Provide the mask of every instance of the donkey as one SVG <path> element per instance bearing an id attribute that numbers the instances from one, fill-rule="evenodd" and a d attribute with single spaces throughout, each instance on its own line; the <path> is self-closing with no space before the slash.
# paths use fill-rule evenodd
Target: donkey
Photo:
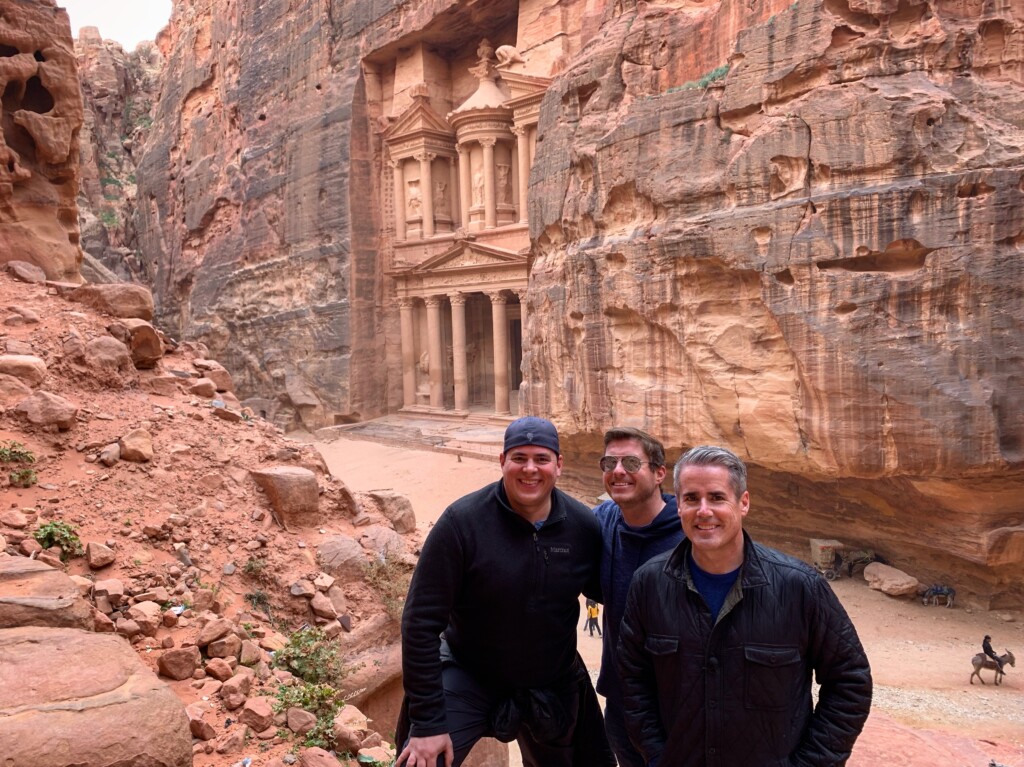
<path id="1" fill-rule="evenodd" d="M 955 588 L 941 584 L 932 584 L 924 593 L 922 599 L 922 604 L 926 606 L 930 604 L 938 605 L 940 598 L 945 597 L 945 606 L 952 609 L 956 594 Z"/>
<path id="2" fill-rule="evenodd" d="M 982 653 L 978 653 L 972 657 L 972 664 L 974 669 L 969 681 L 973 686 L 973 679 L 976 674 L 981 683 L 985 684 L 980 674 L 981 669 L 989 669 L 994 670 L 994 685 L 1000 685 L 1004 674 L 1000 669 L 998 664 L 993 660 Z M 1015 668 L 1015 658 L 1012 652 L 1007 650 L 1004 655 L 998 656 L 1004 667 L 1007 664 Z"/>

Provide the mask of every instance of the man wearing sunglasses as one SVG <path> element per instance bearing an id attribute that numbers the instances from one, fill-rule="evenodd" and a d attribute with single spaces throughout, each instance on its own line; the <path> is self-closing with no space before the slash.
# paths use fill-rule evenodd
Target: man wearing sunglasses
<path id="1" fill-rule="evenodd" d="M 652 436 L 638 429 L 622 427 L 609 430 L 604 436 L 604 454 L 600 461 L 605 489 L 610 499 L 594 509 L 602 529 L 601 585 L 604 598 L 604 629 L 601 667 L 596 690 L 606 697 L 605 726 L 609 742 L 621 767 L 645 767 L 645 761 L 627 736 L 621 706 L 621 695 L 616 666 L 616 654 L 620 624 L 631 579 L 637 568 L 651 558 L 676 546 L 683 537 L 674 496 L 662 493 L 660 486 L 666 475 L 664 446 Z"/>
<path id="2" fill-rule="evenodd" d="M 551 421 L 530 416 L 514 420 L 505 431 L 500 479 L 454 502 L 445 510 L 425 540 L 410 587 L 402 619 L 402 656 L 405 697 L 396 733 L 399 767 L 458 767 L 481 736 L 518 741 L 525 767 L 609 767 L 615 764 L 605 738 L 599 703 L 588 672 L 575 648 L 580 592 L 599 600 L 598 568 L 601 543 L 599 527 L 589 508 L 554 487 L 563 467 L 557 432 Z"/>

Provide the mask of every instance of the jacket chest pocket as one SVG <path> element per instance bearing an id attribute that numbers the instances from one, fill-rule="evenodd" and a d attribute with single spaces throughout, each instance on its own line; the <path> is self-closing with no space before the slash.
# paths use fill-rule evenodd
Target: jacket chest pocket
<path id="1" fill-rule="evenodd" d="M 793 705 L 800 681 L 804 673 L 799 648 L 795 646 L 781 646 L 747 645 L 744 649 L 744 668 L 745 704 L 747 708 L 769 710 L 781 710 Z"/>

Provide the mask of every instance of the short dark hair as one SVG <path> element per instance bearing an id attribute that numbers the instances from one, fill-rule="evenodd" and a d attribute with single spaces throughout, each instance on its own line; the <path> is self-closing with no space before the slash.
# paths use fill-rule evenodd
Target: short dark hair
<path id="1" fill-rule="evenodd" d="M 737 501 L 746 490 L 747 478 L 747 471 L 744 462 L 734 453 L 726 448 L 715 446 L 701 446 L 692 448 L 683 454 L 675 465 L 673 476 L 673 487 L 679 495 L 679 482 L 683 468 L 688 465 L 703 466 L 722 466 L 728 470 L 730 481 L 730 485 L 735 494 Z"/>
<path id="2" fill-rule="evenodd" d="M 621 440 L 635 440 L 639 442 L 649 461 L 655 467 L 665 466 L 665 451 L 662 443 L 649 434 L 639 429 L 628 427 L 616 427 L 607 431 L 604 436 L 604 445 L 606 449 L 610 442 Z"/>

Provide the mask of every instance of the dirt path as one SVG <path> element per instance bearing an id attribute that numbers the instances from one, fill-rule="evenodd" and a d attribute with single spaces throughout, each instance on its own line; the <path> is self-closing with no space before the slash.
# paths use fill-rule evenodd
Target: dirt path
<path id="1" fill-rule="evenodd" d="M 868 588 L 861 578 L 836 580 L 833 587 L 853 619 L 870 658 L 876 686 L 872 715 L 849 763 L 850 767 L 880 767 L 885 764 L 906 767 L 987 767 L 991 758 L 1008 767 L 1024 767 L 1024 663 L 1008 672 L 1003 686 L 968 684 L 972 655 L 980 649 L 981 637 L 989 633 L 998 652 L 1008 647 L 1024 660 L 1024 626 L 1021 613 L 999 614 L 959 607 L 949 610 L 891 598 Z M 500 477 L 497 461 L 483 461 L 428 451 L 405 449 L 345 438 L 318 446 L 332 471 L 355 490 L 391 488 L 409 496 L 421 525 L 428 526 L 452 500 Z M 590 668 L 596 670 L 600 662 L 600 640 L 580 631 L 580 652 Z"/>

